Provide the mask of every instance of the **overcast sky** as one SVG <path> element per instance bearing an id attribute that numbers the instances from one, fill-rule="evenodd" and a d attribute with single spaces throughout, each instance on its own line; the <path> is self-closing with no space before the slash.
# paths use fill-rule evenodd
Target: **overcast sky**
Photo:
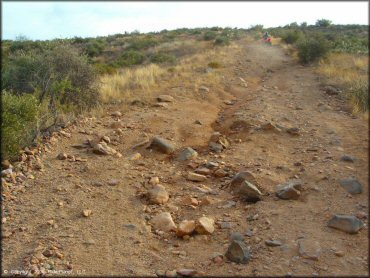
<path id="1" fill-rule="evenodd" d="M 178 28 L 210 27 L 214 26 L 248 28 L 252 25 L 261 24 L 267 27 L 283 26 L 292 22 L 314 24 L 317 19 L 329 19 L 335 24 L 368 24 L 368 12 L 369 6 L 368 1 L 328 2 L 183 2 L 72 2 L 20 2 L 2 1 L 2 39 L 14 39 L 19 35 L 24 35 L 31 39 L 38 39 L 69 38 L 76 36 L 85 37 L 93 37 L 139 30 L 141 32 L 159 31 L 165 29 L 171 30 Z"/>

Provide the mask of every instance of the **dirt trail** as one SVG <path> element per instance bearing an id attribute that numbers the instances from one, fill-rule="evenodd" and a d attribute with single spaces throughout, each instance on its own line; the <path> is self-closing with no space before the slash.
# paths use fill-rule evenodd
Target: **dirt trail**
<path id="1" fill-rule="evenodd" d="M 7 219 L 2 231 L 14 233 L 2 241 L 3 270 L 30 270 L 28 262 L 33 259 L 33 268 L 44 260 L 44 267 L 80 275 L 155 276 L 157 270 L 196 269 L 199 275 L 245 276 L 258 275 L 368 275 L 367 212 L 364 228 L 354 235 L 327 227 L 327 221 L 335 214 L 355 214 L 368 211 L 368 123 L 349 115 L 342 101 L 323 92 L 312 68 L 300 66 L 278 46 L 269 47 L 256 43 L 244 43 L 230 53 L 229 63 L 223 73 L 224 86 L 223 93 L 209 100 L 179 89 L 167 93 L 176 99 L 166 107 L 134 107 L 122 116 L 122 134 L 118 135 L 109 125 L 115 120 L 109 114 L 99 119 L 86 119 L 66 129 L 72 138 L 59 135 L 57 141 L 50 144 L 50 152 L 44 154 L 42 160 L 46 170 L 35 174 L 35 180 L 27 180 L 25 188 L 12 193 L 15 199 L 3 201 L 3 214 Z M 206 236 L 194 235 L 188 241 L 169 233 L 157 234 L 151 231 L 147 220 L 161 211 L 170 211 L 176 224 L 185 219 L 195 220 L 204 215 L 229 223 L 231 228 L 222 229 L 218 226 L 213 234 Z M 212 195 L 199 191 L 200 184 L 185 180 L 186 173 L 191 170 L 185 162 L 179 162 L 174 158 L 184 147 L 193 147 L 199 154 L 194 162 L 217 161 L 229 174 L 223 178 L 211 176 L 201 183 L 214 190 Z M 253 173 L 264 196 L 261 201 L 252 204 L 236 199 L 224 187 L 233 175 L 243 169 Z M 231 232 L 240 232 L 251 250 L 252 258 L 247 265 L 231 263 L 226 260 L 218 264 L 211 260 L 215 252 L 226 254 Z M 164 205 L 151 205 L 137 195 L 147 187 L 149 178 L 157 175 L 170 194 L 170 201 Z M 108 135 L 112 141 L 109 145 L 121 153 L 122 157 L 98 155 L 72 147 L 98 135 Z M 156 135 L 171 140 L 177 150 L 174 156 L 163 155 L 142 147 L 133 150 L 132 145 Z M 297 200 L 280 200 L 275 195 L 275 186 L 296 176 L 304 182 L 302 196 Z M 220 154 L 209 153 L 208 143 L 213 131 L 219 131 L 230 139 L 232 145 Z M 321 251 L 318 261 L 302 258 L 298 252 L 298 239 L 319 243 Z M 363 186 L 363 194 L 350 195 L 339 185 L 338 180 L 354 175 Z M 182 205 L 182 198 L 190 195 L 199 199 L 207 195 L 214 201 L 208 205 L 191 207 Z M 81 163 L 55 159 L 62 152 L 87 159 Z M 61 253 L 60 258 L 53 257 L 47 258 L 39 254 L 52 246 Z M 265 246 L 266 239 L 280 240 L 284 245 L 276 247 Z M 354 164 L 339 160 L 344 153 L 356 157 Z M 283 130 L 294 127 L 299 128 L 299 136 L 294 136 Z M 269 123 L 282 130 L 257 128 Z M 133 161 L 128 158 L 139 151 L 143 157 Z M 86 208 L 93 212 L 88 218 L 81 215 Z M 119 182 L 113 186 L 107 184 L 113 179 Z M 344 256 L 334 255 L 338 251 L 344 251 Z M 80 133 L 85 130 L 92 131 L 91 135 Z"/>

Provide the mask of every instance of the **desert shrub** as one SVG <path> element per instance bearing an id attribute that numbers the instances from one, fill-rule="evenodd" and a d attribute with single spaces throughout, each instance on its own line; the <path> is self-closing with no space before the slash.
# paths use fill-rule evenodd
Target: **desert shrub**
<path id="1" fill-rule="evenodd" d="M 102 42 L 98 41 L 91 41 L 86 45 L 85 50 L 86 54 L 90 57 L 96 57 L 102 54 L 102 53 L 104 49 L 104 45 Z"/>
<path id="2" fill-rule="evenodd" d="M 208 31 L 204 34 L 203 39 L 207 41 L 212 40 L 214 40 L 215 39 L 217 35 L 216 33 L 211 31 Z"/>
<path id="3" fill-rule="evenodd" d="M 1 154 L 3 158 L 11 158 L 17 154 L 19 148 L 24 147 L 32 141 L 37 124 L 38 108 L 37 100 L 33 95 L 27 94 L 20 96 L 15 95 L 9 92 L 2 90 L 2 103 L 1 116 L 2 120 L 1 125 L 2 136 L 1 145 Z"/>
<path id="4" fill-rule="evenodd" d="M 295 30 L 293 31 L 287 31 L 284 33 L 283 33 L 281 37 L 284 42 L 288 44 L 293 44 L 297 42 L 303 35 L 303 33 L 299 31 Z"/>
<path id="5" fill-rule="evenodd" d="M 319 60 L 320 59 L 326 57 L 326 56 L 329 52 L 330 48 L 330 44 L 329 43 L 326 39 L 321 36 L 306 36 L 306 37 L 298 41 L 297 45 L 298 53 L 299 58 L 302 63 L 308 63 Z"/>
<path id="6" fill-rule="evenodd" d="M 348 91 L 348 96 L 350 100 L 352 103 L 355 112 L 365 112 L 369 110 L 369 89 L 368 80 L 356 79 L 358 80 L 353 81 Z"/>
<path id="7" fill-rule="evenodd" d="M 216 69 L 217 68 L 221 68 L 222 66 L 219 62 L 215 61 L 212 61 L 208 63 L 208 67 Z"/>
<path id="8" fill-rule="evenodd" d="M 114 74 L 116 72 L 116 68 L 110 64 L 102 63 L 97 63 L 93 65 L 97 74 Z"/>
<path id="9" fill-rule="evenodd" d="M 161 52 L 156 52 L 158 53 L 154 53 L 151 57 L 150 55 L 150 61 L 153 63 L 174 63 L 176 59 L 176 57 L 174 55 Z"/>
<path id="10" fill-rule="evenodd" d="M 145 59 L 145 58 L 144 54 L 138 51 L 130 49 L 131 50 L 124 51 L 119 60 L 119 64 L 122 66 L 130 66 L 142 64 Z"/>
<path id="11" fill-rule="evenodd" d="M 30 93 L 34 92 L 37 81 L 34 76 L 38 69 L 41 69 L 41 64 L 42 62 L 39 55 L 34 54 L 36 53 L 30 52 L 32 53 L 19 53 L 15 55 L 11 55 L 7 61 L 7 63 L 3 63 L 2 72 L 2 85 L 4 89 L 12 90 L 17 93 Z"/>
<path id="12" fill-rule="evenodd" d="M 228 39 L 226 36 L 219 36 L 217 37 L 216 38 L 214 44 L 217 45 L 229 45 L 230 43 L 229 37 Z"/>
<path id="13" fill-rule="evenodd" d="M 155 46 L 159 43 L 156 39 L 152 38 L 143 38 L 141 39 L 133 39 L 130 43 L 130 44 L 127 48 L 127 49 L 140 50 L 147 49 L 151 47 Z"/>

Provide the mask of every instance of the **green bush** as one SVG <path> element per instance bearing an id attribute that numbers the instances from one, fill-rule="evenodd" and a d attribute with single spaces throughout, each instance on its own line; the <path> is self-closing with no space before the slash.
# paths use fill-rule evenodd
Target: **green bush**
<path id="1" fill-rule="evenodd" d="M 19 149 L 24 147 L 31 143 L 35 135 L 35 130 L 37 129 L 38 107 L 37 100 L 33 95 L 27 94 L 20 96 L 15 95 L 3 90 L 2 93 L 2 104 L 1 115 L 2 119 L 1 128 L 2 133 L 1 148 L 1 154 L 4 159 L 11 158 L 18 154 Z"/>
<path id="2" fill-rule="evenodd" d="M 330 45 L 328 41 L 324 38 L 320 36 L 306 36 L 306 37 L 298 41 L 297 45 L 298 53 L 299 58 L 301 62 L 306 64 L 312 62 L 316 61 L 322 58 L 325 58 L 328 53 L 330 50 Z"/>
<path id="3" fill-rule="evenodd" d="M 102 54 L 102 53 L 104 49 L 104 44 L 101 42 L 96 41 L 92 41 L 87 44 L 85 48 L 85 51 L 89 57 L 96 57 Z"/>
<path id="4" fill-rule="evenodd" d="M 151 47 L 155 46 L 159 43 L 156 39 L 152 38 L 143 38 L 141 39 L 133 39 L 130 43 L 130 44 L 127 48 L 127 50 L 131 49 L 136 50 L 140 50 L 147 49 Z"/>
<path id="5" fill-rule="evenodd" d="M 225 36 L 218 36 L 220 37 L 216 37 L 214 44 L 217 45 L 228 45 L 230 44 L 230 40 Z"/>
<path id="6" fill-rule="evenodd" d="M 176 57 L 174 55 L 161 52 L 159 52 L 154 54 L 150 57 L 150 61 L 153 63 L 174 63 L 176 59 Z"/>
<path id="7" fill-rule="evenodd" d="M 142 64 L 145 59 L 145 55 L 140 52 L 135 50 L 130 49 L 132 50 L 124 51 L 119 60 L 119 64 L 122 66 L 130 66 Z"/>
<path id="8" fill-rule="evenodd" d="M 215 39 L 217 35 L 216 33 L 211 31 L 208 31 L 204 34 L 203 39 L 207 41 L 212 40 L 214 40 Z"/>
<path id="9" fill-rule="evenodd" d="M 94 65 L 95 71 L 99 74 L 113 74 L 117 71 L 115 67 L 109 64 L 103 63 L 97 63 L 95 64 Z"/>
<path id="10" fill-rule="evenodd" d="M 295 30 L 293 31 L 287 31 L 283 33 L 281 37 L 284 42 L 288 44 L 293 44 L 297 42 L 303 35 L 303 33 L 299 31 Z"/>

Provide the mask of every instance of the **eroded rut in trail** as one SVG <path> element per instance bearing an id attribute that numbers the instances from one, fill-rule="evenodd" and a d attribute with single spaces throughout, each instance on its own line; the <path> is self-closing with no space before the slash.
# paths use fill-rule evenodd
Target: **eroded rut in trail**
<path id="1" fill-rule="evenodd" d="M 323 92 L 312 68 L 300 66 L 277 46 L 269 47 L 256 43 L 241 43 L 240 48 L 230 51 L 230 61 L 223 73 L 224 79 L 223 98 L 213 96 L 213 102 L 178 92 L 165 92 L 175 98 L 165 107 L 133 107 L 121 116 L 111 116 L 112 110 L 100 119 L 86 118 L 56 134 L 47 146 L 48 150 L 39 162 L 30 154 L 22 167 L 32 162 L 33 166 L 40 164 L 41 171 L 37 171 L 22 184 L 3 184 L 3 271 L 20 270 L 54 274 L 146 276 L 186 274 L 197 276 L 306 275 L 368 275 L 368 261 L 367 215 L 368 207 L 368 131 L 367 123 L 348 114 L 342 101 Z M 213 218 L 215 231 L 210 234 L 193 234 L 183 238 L 172 232 L 157 231 L 151 226 L 154 217 L 162 212 L 169 212 L 175 224 L 179 225 L 184 220 L 197 221 L 202 217 Z M 259 202 L 247 202 L 228 191 L 231 178 L 240 171 L 249 171 L 254 177 L 254 182 L 262 194 Z M 328 227 L 327 222 L 336 214 L 356 215 L 365 225 L 358 233 L 352 234 Z M 247 264 L 232 263 L 225 255 L 230 243 L 230 234 L 245 242 L 251 255 Z M 294 200 L 283 200 L 276 196 L 276 186 L 293 179 L 303 181 Z M 145 194 L 156 181 L 156 177 L 170 195 L 163 205 L 150 204 Z M 166 139 L 175 146 L 175 153 L 170 155 L 150 150 L 144 142 L 154 136 L 159 136 Z M 122 154 L 99 155 L 91 151 L 86 140 L 100 139 L 103 135 L 108 146 Z M 353 175 L 362 186 L 362 193 L 351 195 L 338 182 Z M 227 146 L 212 152 L 209 147 L 210 138 L 216 130 L 227 137 Z M 199 152 L 196 158 L 184 162 L 176 160 L 179 154 L 187 146 Z M 200 182 L 189 181 L 188 174 L 197 170 L 206 177 Z M 354 162 L 342 161 L 344 153 L 355 158 Z M 64 161 L 56 158 L 61 152 L 68 155 Z M 143 146 L 131 148 L 143 141 Z M 212 88 L 207 94 L 212 95 Z"/>

